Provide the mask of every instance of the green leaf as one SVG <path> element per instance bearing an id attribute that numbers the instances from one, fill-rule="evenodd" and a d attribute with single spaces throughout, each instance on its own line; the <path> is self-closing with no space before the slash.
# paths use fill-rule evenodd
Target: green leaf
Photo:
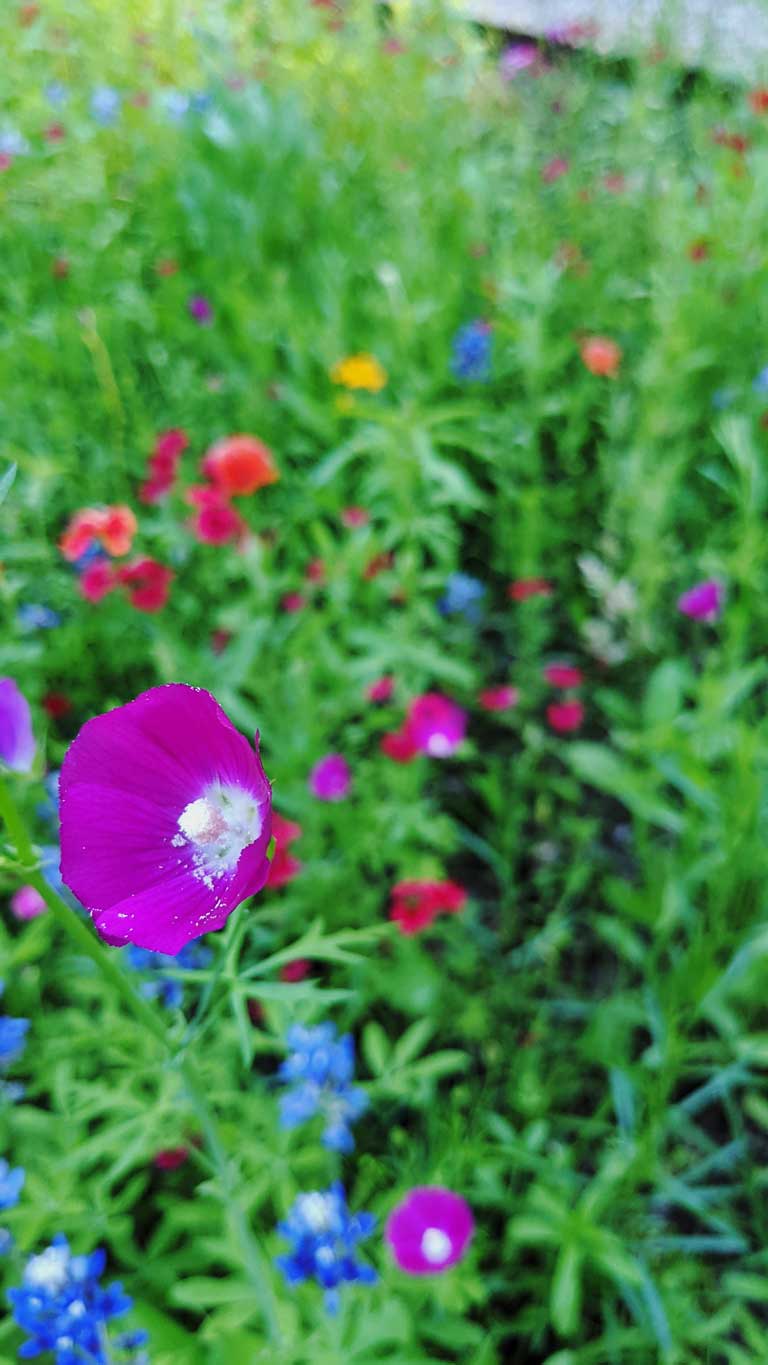
<path id="1" fill-rule="evenodd" d="M 550 1295 L 550 1305 L 552 1321 L 559 1334 L 565 1336 L 572 1334 L 578 1326 L 581 1313 L 581 1280 L 582 1258 L 581 1252 L 574 1244 L 566 1244 L 562 1249 L 557 1259 Z"/>
<path id="2" fill-rule="evenodd" d="M 0 506 L 4 502 L 14 482 L 17 471 L 17 466 L 13 462 L 0 479 Z"/>
<path id="3" fill-rule="evenodd" d="M 378 1077 L 382 1076 L 388 1068 L 390 1060 L 390 1046 L 383 1029 L 377 1022 L 371 1021 L 365 1027 L 362 1037 L 362 1048 L 365 1059 L 372 1073 Z"/>

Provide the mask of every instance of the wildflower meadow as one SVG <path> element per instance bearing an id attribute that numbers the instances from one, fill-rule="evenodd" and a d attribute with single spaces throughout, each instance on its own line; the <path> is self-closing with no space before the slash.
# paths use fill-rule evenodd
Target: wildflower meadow
<path id="1" fill-rule="evenodd" d="M 0 1359 L 93 1365 L 767 1365 L 768 1352 L 768 89 L 681 69 L 659 42 L 627 59 L 601 59 L 570 29 L 533 39 L 484 29 L 438 0 L 5 0 L 0 6 L 0 1054 Z"/>

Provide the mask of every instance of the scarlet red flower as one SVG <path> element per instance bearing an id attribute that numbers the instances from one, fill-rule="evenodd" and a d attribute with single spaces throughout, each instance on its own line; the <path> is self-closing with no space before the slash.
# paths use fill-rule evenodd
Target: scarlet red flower
<path id="1" fill-rule="evenodd" d="M 501 711 L 510 709 L 516 705 L 519 699 L 519 690 L 511 685 L 499 685 L 499 686 L 483 689 L 479 694 L 478 701 L 482 708 L 489 711 Z"/>
<path id="2" fill-rule="evenodd" d="M 69 698 L 65 694 L 58 692 L 49 692 L 42 697 L 41 704 L 46 713 L 53 719 L 58 719 L 69 713 L 72 708 L 72 704 Z"/>
<path id="3" fill-rule="evenodd" d="M 548 706 L 546 712 L 548 721 L 552 729 L 559 733 L 569 733 L 579 729 L 584 719 L 584 708 L 582 703 L 576 699 L 558 703 L 554 703 Z"/>
<path id="4" fill-rule="evenodd" d="M 617 374 L 622 357 L 622 350 L 613 339 L 603 336 L 591 336 L 584 339 L 580 344 L 580 355 L 585 366 L 594 375 L 609 377 L 613 378 Z"/>
<path id="5" fill-rule="evenodd" d="M 392 888 L 390 902 L 389 918 L 398 925 L 403 934 L 410 936 L 430 926 L 440 913 L 456 913 L 466 905 L 467 893 L 459 884 L 450 881 L 410 880 L 400 882 Z"/>
<path id="6" fill-rule="evenodd" d="M 288 983 L 297 983 L 303 980 L 308 976 L 313 964 L 307 959 L 300 958 L 285 964 L 280 970 L 279 976 L 282 981 Z"/>
<path id="7" fill-rule="evenodd" d="M 768 89 L 764 88 L 758 88 L 748 93 L 748 97 L 750 106 L 753 112 L 760 115 L 768 113 Z"/>
<path id="8" fill-rule="evenodd" d="M 514 601 L 520 602 L 525 601 L 535 596 L 551 596 L 553 591 L 552 584 L 547 580 L 542 578 L 518 579 L 509 584 L 507 590 L 507 595 Z"/>
<path id="9" fill-rule="evenodd" d="M 394 678 L 390 675 L 386 675 L 371 683 L 365 690 L 365 695 L 368 700 L 372 702 L 385 702 L 390 700 L 393 694 L 394 688 Z"/>
<path id="10" fill-rule="evenodd" d="M 45 129 L 44 135 L 47 141 L 56 141 L 62 140 L 65 136 L 66 132 L 64 125 L 59 122 L 54 122 Z"/>
<path id="11" fill-rule="evenodd" d="M 194 535 L 202 543 L 218 545 L 227 543 L 237 538 L 245 529 L 245 523 L 221 490 L 211 485 L 196 485 L 187 490 L 187 500 L 198 508 L 190 524 Z"/>
<path id="12" fill-rule="evenodd" d="M 119 582 L 129 588 L 128 596 L 131 604 L 139 610 L 152 614 L 162 609 L 167 603 L 171 581 L 174 575 L 172 570 L 149 557 L 143 557 L 129 565 L 121 566 L 117 572 Z"/>
<path id="13" fill-rule="evenodd" d="M 230 496 L 250 494 L 262 487 L 276 482 L 280 477 L 271 450 L 256 437 L 242 434 L 227 437 L 215 443 L 206 454 L 202 463 L 203 473 L 218 487 Z"/>
<path id="14" fill-rule="evenodd" d="M 59 541 L 59 547 L 65 559 L 72 563 L 84 554 L 100 536 L 104 521 L 104 514 L 102 510 L 94 508 L 83 508 L 73 514 Z"/>
<path id="15" fill-rule="evenodd" d="M 159 1150 L 153 1159 L 153 1164 L 158 1170 L 169 1171 L 176 1169 L 186 1162 L 189 1156 L 189 1152 L 188 1148 L 182 1146 L 177 1148 L 163 1149 Z"/>
<path id="16" fill-rule="evenodd" d="M 413 760 L 418 751 L 407 728 L 403 727 L 398 731 L 386 733 L 380 740 L 380 748 L 383 753 L 394 761 L 405 764 Z"/>
<path id="17" fill-rule="evenodd" d="M 302 830 L 299 824 L 286 819 L 273 810 L 272 817 L 272 835 L 275 841 L 275 847 L 266 884 L 276 889 L 290 882 L 302 868 L 301 862 L 288 852 L 288 846 L 302 835 Z"/>
<path id="18" fill-rule="evenodd" d="M 552 663 L 544 668 L 544 677 L 550 684 L 556 687 L 566 689 L 580 686 L 583 680 L 583 674 L 579 669 L 571 665 L 562 663 Z"/>
<path id="19" fill-rule="evenodd" d="M 117 586 L 118 579 L 114 568 L 106 560 L 97 560 L 92 564 L 88 565 L 79 578 L 79 590 L 81 594 L 87 601 L 94 602 L 100 601 Z"/>

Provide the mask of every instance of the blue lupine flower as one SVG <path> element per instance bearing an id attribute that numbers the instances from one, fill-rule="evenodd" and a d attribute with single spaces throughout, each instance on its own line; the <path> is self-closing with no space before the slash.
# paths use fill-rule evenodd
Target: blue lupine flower
<path id="1" fill-rule="evenodd" d="M 48 83 L 45 87 L 44 92 L 47 99 L 54 108 L 62 108 L 68 102 L 69 96 L 69 89 L 64 83 L 55 80 Z"/>
<path id="2" fill-rule="evenodd" d="M 480 320 L 476 320 L 461 327 L 454 336 L 452 346 L 451 369 L 456 379 L 481 381 L 489 378 L 491 367 L 491 325 Z"/>
<path id="3" fill-rule="evenodd" d="M 290 1252 L 275 1259 L 290 1287 L 314 1278 L 325 1292 L 325 1305 L 329 1313 L 337 1313 L 339 1305 L 339 1287 L 346 1282 L 375 1283 L 377 1276 L 373 1268 L 355 1259 L 355 1244 L 370 1235 L 376 1223 L 375 1217 L 369 1213 L 351 1214 L 348 1208 L 343 1187 L 340 1182 L 335 1182 L 328 1190 L 299 1194 L 286 1218 L 277 1228 L 292 1244 Z"/>
<path id="4" fill-rule="evenodd" d="M 8 1297 L 16 1324 L 29 1335 L 19 1355 L 32 1356 L 48 1351 L 53 1352 L 56 1365 L 82 1365 L 86 1361 L 94 1365 L 104 1365 L 108 1358 L 104 1331 L 106 1323 L 128 1311 L 133 1304 L 117 1281 L 104 1288 L 99 1282 L 106 1262 L 105 1251 L 98 1249 L 89 1255 L 73 1256 L 66 1238 L 59 1234 L 44 1252 L 28 1259 L 21 1287 L 9 1290 Z"/>
<path id="5" fill-rule="evenodd" d="M 26 1035 L 31 1022 L 27 1019 L 0 1015 L 0 1071 L 6 1070 L 22 1053 L 25 1045 Z M 2 992 L 2 983 L 0 983 L 0 995 Z"/>
<path id="6" fill-rule="evenodd" d="M 759 394 L 764 394 L 768 393 L 768 365 L 761 369 L 755 378 L 752 386 L 754 391 Z"/>
<path id="7" fill-rule="evenodd" d="M 363 1090 L 350 1084 L 354 1076 L 354 1043 L 350 1034 L 337 1038 L 334 1024 L 326 1023 L 313 1028 L 295 1025 L 288 1030 L 285 1043 L 292 1050 L 278 1071 L 279 1080 L 293 1086 L 280 1100 L 281 1126 L 291 1130 L 320 1113 L 324 1120 L 323 1145 L 332 1150 L 345 1152 L 353 1149 L 354 1143 L 350 1126 L 368 1107 L 368 1096 Z"/>
<path id="8" fill-rule="evenodd" d="M 17 611 L 17 621 L 22 630 L 27 631 L 50 629 L 57 627 L 61 622 L 60 614 L 43 604 L 29 603 L 20 605 Z"/>
<path id="9" fill-rule="evenodd" d="M 475 623 L 479 621 L 481 614 L 480 603 L 487 590 L 481 581 L 463 573 L 452 573 L 446 581 L 444 594 L 437 604 L 438 609 L 442 615 L 462 614 L 467 620 Z"/>
<path id="10" fill-rule="evenodd" d="M 176 956 L 168 955 L 131 945 L 126 949 L 126 958 L 130 967 L 137 971 L 149 973 L 149 979 L 141 982 L 140 991 L 146 998 L 159 999 L 166 1008 L 180 1008 L 183 1002 L 183 983 L 163 974 L 170 969 L 192 970 L 205 968 L 211 961 L 212 951 L 198 942 L 191 942 L 184 946 Z"/>
<path id="11" fill-rule="evenodd" d="M 119 92 L 111 86 L 98 86 L 92 93 L 90 103 L 90 112 L 95 121 L 102 126 L 109 126 L 115 123 L 119 114 L 121 105 L 121 97 Z"/>
<path id="12" fill-rule="evenodd" d="M 0 1212 L 9 1209 L 15 1206 L 18 1202 L 25 1179 L 25 1171 L 21 1168 L 11 1169 L 6 1160 L 0 1158 Z"/>

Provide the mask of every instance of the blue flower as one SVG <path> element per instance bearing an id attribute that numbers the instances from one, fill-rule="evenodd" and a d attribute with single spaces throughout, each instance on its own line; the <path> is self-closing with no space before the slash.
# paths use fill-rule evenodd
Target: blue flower
<path id="1" fill-rule="evenodd" d="M 25 1044 L 27 1031 L 31 1022 L 27 1019 L 0 1015 L 0 1071 L 6 1070 L 22 1054 Z"/>
<path id="2" fill-rule="evenodd" d="M 490 378 L 491 362 L 491 328 L 489 324 L 478 319 L 461 327 L 454 336 L 452 346 L 451 369 L 456 379 L 482 381 Z"/>
<path id="3" fill-rule="evenodd" d="M 49 103 L 55 108 L 61 108 L 68 102 L 69 96 L 69 91 L 67 86 L 59 81 L 55 80 L 50 82 L 45 86 L 44 93 Z"/>
<path id="4" fill-rule="evenodd" d="M 286 1037 L 287 1046 L 292 1050 L 279 1069 L 278 1076 L 281 1082 L 293 1085 L 280 1100 L 281 1126 L 291 1130 L 320 1113 L 324 1120 L 323 1145 L 330 1149 L 344 1152 L 352 1150 L 354 1143 L 350 1126 L 368 1107 L 368 1097 L 364 1091 L 350 1084 L 354 1076 L 354 1043 L 350 1034 L 337 1038 L 334 1024 L 326 1023 L 313 1028 L 295 1025 L 290 1028 Z"/>
<path id="5" fill-rule="evenodd" d="M 59 1234 L 44 1252 L 29 1259 L 25 1268 L 22 1285 L 7 1292 L 15 1323 L 29 1336 L 19 1351 L 21 1356 L 34 1356 L 47 1351 L 53 1352 L 56 1365 L 83 1365 L 84 1361 L 102 1365 L 107 1358 L 104 1324 L 128 1311 L 133 1304 L 117 1281 L 104 1288 L 99 1282 L 106 1260 L 104 1251 L 99 1249 L 86 1256 L 73 1256 L 65 1237 Z"/>
<path id="6" fill-rule="evenodd" d="M 30 603 L 21 605 L 17 611 L 17 621 L 22 630 L 27 631 L 50 629 L 57 627 L 61 622 L 61 616 L 56 611 L 42 604 Z"/>
<path id="7" fill-rule="evenodd" d="M 121 108 L 121 97 L 119 92 L 111 86 L 98 86 L 92 93 L 90 103 L 90 112 L 95 121 L 102 126 L 109 126 L 115 123 Z"/>
<path id="8" fill-rule="evenodd" d="M 25 1171 L 21 1168 L 10 1169 L 7 1161 L 0 1159 L 0 1211 L 4 1211 L 15 1206 L 18 1202 L 25 1179 Z"/>
<path id="9" fill-rule="evenodd" d="M 163 974 L 169 970 L 188 970 L 203 969 L 210 963 L 212 956 L 211 950 L 196 942 L 191 942 L 183 947 L 177 956 L 168 955 L 131 945 L 126 949 L 126 959 L 131 969 L 149 974 L 149 978 L 141 983 L 140 991 L 146 998 L 159 999 L 166 1008 L 180 1008 L 183 1002 L 183 983 Z"/>
<path id="10" fill-rule="evenodd" d="M 0 154 L 11 157 L 15 157 L 27 154 L 30 149 L 28 141 L 16 128 L 6 127 L 0 130 Z"/>
<path id="11" fill-rule="evenodd" d="M 768 393 L 768 365 L 761 369 L 753 381 L 752 387 L 755 392 L 759 394 L 764 394 Z"/>
<path id="12" fill-rule="evenodd" d="M 476 623 L 480 620 L 481 613 L 479 603 L 485 595 L 486 588 L 479 580 L 463 573 L 452 573 L 446 581 L 444 594 L 437 604 L 438 609 L 442 615 L 462 614 L 469 621 Z"/>
<path id="13" fill-rule="evenodd" d="M 191 108 L 190 96 L 180 91 L 172 89 L 164 92 L 161 96 L 161 104 L 166 115 L 171 122 L 181 124 Z"/>
<path id="14" fill-rule="evenodd" d="M 377 1276 L 373 1268 L 355 1259 L 355 1244 L 370 1235 L 376 1223 L 375 1217 L 369 1213 L 351 1214 L 348 1208 L 343 1187 L 340 1182 L 335 1182 L 328 1190 L 300 1194 L 296 1199 L 287 1218 L 278 1225 L 278 1230 L 292 1245 L 290 1252 L 275 1259 L 290 1287 L 312 1278 L 324 1289 L 326 1309 L 330 1313 L 337 1313 L 339 1305 L 339 1287 L 346 1282 L 375 1283 Z"/>

